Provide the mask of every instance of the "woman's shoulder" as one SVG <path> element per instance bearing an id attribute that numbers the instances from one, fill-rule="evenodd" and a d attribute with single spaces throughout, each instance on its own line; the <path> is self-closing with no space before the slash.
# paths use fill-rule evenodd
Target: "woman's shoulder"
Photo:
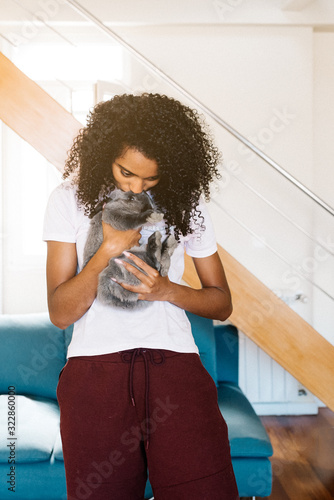
<path id="1" fill-rule="evenodd" d="M 72 219 L 75 218 L 78 223 L 87 218 L 85 214 L 83 209 L 78 202 L 77 197 L 77 187 L 70 181 L 65 181 L 58 185 L 50 194 L 48 203 L 47 208 L 47 212 L 54 212 L 61 213 Z"/>
<path id="2" fill-rule="evenodd" d="M 78 231 L 89 222 L 88 216 L 85 216 L 84 211 L 78 207 L 76 196 L 76 189 L 71 182 L 66 181 L 60 184 L 52 191 L 46 209 L 44 220 L 43 240 L 49 240 L 75 242 Z"/>
<path id="3" fill-rule="evenodd" d="M 63 205 L 68 207 L 75 211 L 80 211 L 77 201 L 77 187 L 70 181 L 64 181 L 54 188 L 50 195 L 49 200 L 49 204 L 52 204 L 60 206 Z"/>

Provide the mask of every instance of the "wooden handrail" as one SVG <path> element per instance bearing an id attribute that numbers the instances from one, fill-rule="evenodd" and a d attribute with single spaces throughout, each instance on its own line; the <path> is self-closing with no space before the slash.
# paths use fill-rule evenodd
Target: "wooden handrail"
<path id="1" fill-rule="evenodd" d="M 219 246 L 219 253 L 225 268 L 228 281 L 232 292 L 234 309 L 230 320 L 260 347 L 334 411 L 334 347 L 296 313 L 274 294 L 244 267 L 223 249 Z M 13 65 L 4 55 L 0 53 L 0 119 L 27 141 L 59 169 L 63 169 L 66 153 L 81 125 L 77 120 L 43 90 Z M 186 256 L 186 266 L 184 278 L 187 283 L 195 288 L 199 288 L 200 284 L 191 259 Z"/>

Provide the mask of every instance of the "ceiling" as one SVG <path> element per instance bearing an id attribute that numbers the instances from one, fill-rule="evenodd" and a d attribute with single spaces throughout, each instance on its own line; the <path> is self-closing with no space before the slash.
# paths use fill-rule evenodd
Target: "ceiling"
<path id="1" fill-rule="evenodd" d="M 3 0 L 0 5 L 0 37 L 15 47 L 28 42 L 39 42 L 43 41 L 76 45 L 83 42 L 112 43 L 110 38 L 93 24 L 91 19 L 86 16 L 85 12 L 89 12 L 100 21 L 117 32 L 150 25 L 171 25 L 175 26 L 194 25 L 234 25 L 309 26 L 318 30 L 332 31 L 334 27 L 334 0 L 232 0 L 171 0 L 167 1 L 160 0 L 79 0 Z M 76 9 L 77 4 L 82 7 L 83 11 Z"/>

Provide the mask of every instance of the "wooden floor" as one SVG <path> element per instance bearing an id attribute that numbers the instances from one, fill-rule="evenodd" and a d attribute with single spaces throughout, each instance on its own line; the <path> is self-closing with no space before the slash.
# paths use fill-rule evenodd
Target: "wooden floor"
<path id="1" fill-rule="evenodd" d="M 265 500 L 334 500 L 334 413 L 327 408 L 320 408 L 318 415 L 306 416 L 286 416 L 280 417 L 274 416 L 260 417 L 270 437 L 274 450 L 274 454 L 271 460 L 273 471 L 273 487 L 272 494 Z"/>

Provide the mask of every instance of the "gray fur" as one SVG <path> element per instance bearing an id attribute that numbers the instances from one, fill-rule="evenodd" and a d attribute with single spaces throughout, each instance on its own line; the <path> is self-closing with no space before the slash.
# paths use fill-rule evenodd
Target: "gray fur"
<path id="1" fill-rule="evenodd" d="M 92 219 L 84 251 L 84 267 L 94 255 L 103 242 L 102 220 L 119 230 L 123 230 L 139 228 L 147 222 L 153 224 L 159 222 L 163 219 L 163 214 L 154 212 L 149 196 L 145 193 L 135 194 L 116 189 L 112 193 L 103 210 L 99 211 Z M 133 285 L 140 284 L 139 280 L 122 266 L 116 263 L 113 257 L 106 268 L 100 273 L 97 296 L 99 300 L 105 304 L 113 306 L 119 306 L 126 309 L 145 307 L 151 302 L 138 300 L 138 294 L 126 290 L 120 285 L 110 279 L 113 278 L 122 283 Z M 150 236 L 146 245 L 142 245 L 131 248 L 130 252 L 137 256 L 149 265 L 159 271 L 162 276 L 167 276 L 170 265 L 170 258 L 177 245 L 174 235 L 169 235 L 162 244 L 161 239 L 161 233 L 157 231 Z M 122 255 L 117 257 L 134 265 L 131 260 Z"/>

